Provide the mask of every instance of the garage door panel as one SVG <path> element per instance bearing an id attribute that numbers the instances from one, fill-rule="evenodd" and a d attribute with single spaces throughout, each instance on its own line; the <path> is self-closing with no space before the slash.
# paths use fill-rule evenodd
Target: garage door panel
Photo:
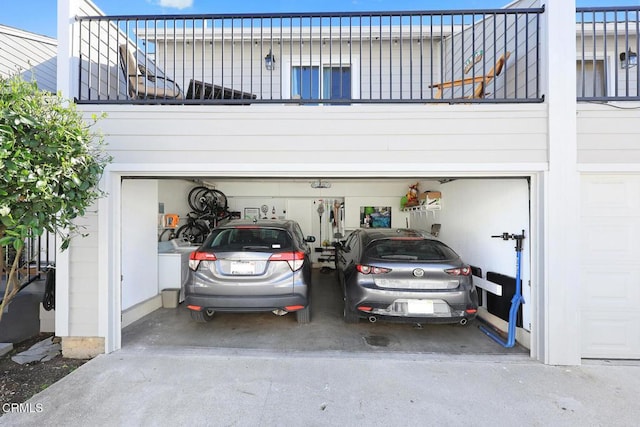
<path id="1" fill-rule="evenodd" d="M 620 313 L 614 313 L 605 312 L 596 314 L 588 314 L 582 318 L 583 325 L 582 344 L 582 356 L 589 358 L 640 358 L 640 339 L 637 326 L 640 321 L 640 316 L 636 313 L 625 313 L 627 317 L 619 316 Z M 619 317 L 614 321 L 613 317 Z"/>
<path id="2" fill-rule="evenodd" d="M 629 217 L 625 218 L 587 218 L 582 221 L 581 255 L 584 262 L 593 263 L 637 263 L 640 250 L 640 224 L 633 224 L 637 218 Z"/>
<path id="3" fill-rule="evenodd" d="M 583 180 L 582 188 L 581 201 L 583 212 L 589 216 L 589 211 L 596 216 L 607 215 L 640 215 L 640 200 L 637 196 L 640 188 L 640 177 L 622 175 L 613 177 L 597 176 L 591 177 Z"/>
<path id="4" fill-rule="evenodd" d="M 584 269 L 583 292 L 583 309 L 595 310 L 597 311 L 601 310 L 618 309 L 633 311 L 636 307 L 636 303 L 640 298 L 640 287 L 638 284 L 639 271 L 623 272 L 597 271 Z"/>
<path id="5" fill-rule="evenodd" d="M 581 291 L 580 303 L 582 356 L 590 358 L 640 358 L 640 280 L 640 174 L 622 174 L 616 175 L 586 174 L 581 177 L 581 239 L 580 243 Z"/>

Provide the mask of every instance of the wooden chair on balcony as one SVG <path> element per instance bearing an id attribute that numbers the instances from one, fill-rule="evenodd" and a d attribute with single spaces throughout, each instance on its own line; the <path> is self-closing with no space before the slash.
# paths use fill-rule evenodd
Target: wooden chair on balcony
<path id="1" fill-rule="evenodd" d="M 119 45 L 120 63 L 127 82 L 129 96 L 133 99 L 184 99 L 182 91 L 177 83 L 163 75 L 157 75 L 141 64 L 138 63 L 134 55 L 128 48 L 126 44 Z"/>
<path id="2" fill-rule="evenodd" d="M 433 84 L 428 87 L 437 89 L 433 99 L 442 99 L 443 90 L 445 89 L 463 86 L 468 87 L 473 87 L 473 92 L 464 98 L 473 99 L 484 98 L 487 94 L 486 90 L 489 84 L 496 76 L 500 75 L 505 64 L 510 56 L 510 52 L 507 52 L 499 57 L 494 66 L 490 69 L 486 75 L 482 75 L 451 81 Z"/>

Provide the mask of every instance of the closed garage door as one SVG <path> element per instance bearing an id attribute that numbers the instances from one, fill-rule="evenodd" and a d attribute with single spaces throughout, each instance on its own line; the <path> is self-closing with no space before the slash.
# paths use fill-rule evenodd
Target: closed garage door
<path id="1" fill-rule="evenodd" d="M 582 176 L 581 213 L 581 294 L 576 301 L 581 301 L 582 341 L 582 358 L 640 358 L 640 175 L 611 175 L 590 174 Z"/>

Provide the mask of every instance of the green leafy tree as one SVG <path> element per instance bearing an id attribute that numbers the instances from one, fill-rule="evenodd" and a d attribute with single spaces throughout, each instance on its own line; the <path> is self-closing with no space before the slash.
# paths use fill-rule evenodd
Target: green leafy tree
<path id="1" fill-rule="evenodd" d="M 103 138 L 90 129 L 98 118 L 93 116 L 93 123 L 87 124 L 74 105 L 61 97 L 38 89 L 35 83 L 25 81 L 18 77 L 0 78 L 0 274 L 6 278 L 6 288 L 0 308 L 0 320 L 5 307 L 15 297 L 21 286 L 19 274 L 21 256 L 26 240 L 42 235 L 46 231 L 57 234 L 63 250 L 67 248 L 72 237 L 82 231 L 73 221 L 84 213 L 103 194 L 98 185 L 105 167 L 112 159 L 105 153 Z M 13 258 L 6 266 L 4 249 L 9 249 Z"/>

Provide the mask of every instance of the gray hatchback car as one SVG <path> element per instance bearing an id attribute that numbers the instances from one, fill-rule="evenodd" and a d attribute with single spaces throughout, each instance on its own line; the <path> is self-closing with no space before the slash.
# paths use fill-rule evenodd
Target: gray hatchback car
<path id="1" fill-rule="evenodd" d="M 472 280 L 471 269 L 451 248 L 438 240 L 426 237 L 418 231 L 407 229 L 377 229 L 359 229 L 350 234 L 346 241 L 336 244 L 336 264 L 344 300 L 344 320 L 348 323 L 355 323 L 361 318 L 368 318 L 372 323 L 379 319 L 417 323 L 459 323 L 463 325 L 477 316 L 478 296 Z"/>
<path id="2" fill-rule="evenodd" d="M 295 311 L 298 323 L 309 323 L 311 314 L 309 300 L 311 281 L 311 264 L 309 258 L 311 250 L 307 243 L 316 241 L 313 236 L 304 237 L 298 223 L 292 220 L 234 220 L 214 229 L 199 248 L 190 255 L 188 276 L 184 288 L 185 302 L 194 321 L 205 322 L 211 320 L 215 311 L 246 312 L 272 311 L 280 315 Z"/>

